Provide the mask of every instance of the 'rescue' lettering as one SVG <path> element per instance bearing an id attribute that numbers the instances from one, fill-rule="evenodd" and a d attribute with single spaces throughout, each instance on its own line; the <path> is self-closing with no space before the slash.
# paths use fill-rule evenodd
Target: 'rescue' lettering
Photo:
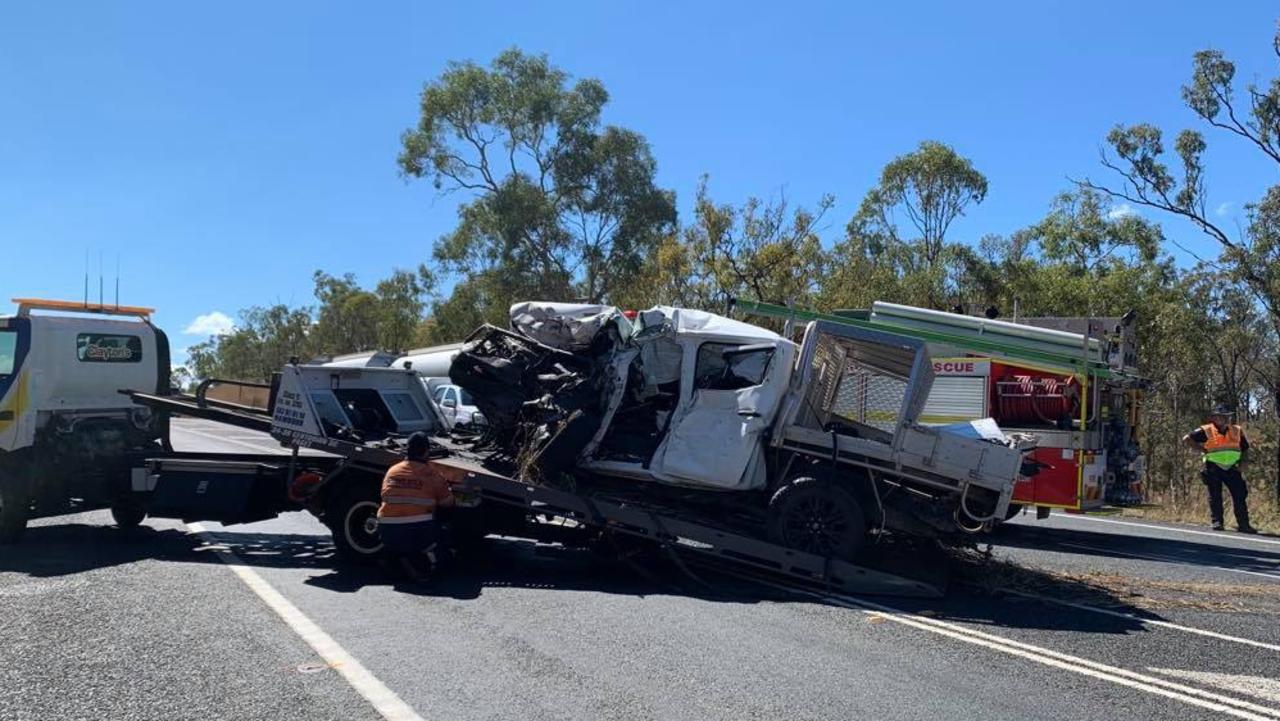
<path id="1" fill-rule="evenodd" d="M 989 361 L 984 359 L 950 359 L 934 360 L 932 366 L 935 375 L 987 375 L 989 371 Z"/>

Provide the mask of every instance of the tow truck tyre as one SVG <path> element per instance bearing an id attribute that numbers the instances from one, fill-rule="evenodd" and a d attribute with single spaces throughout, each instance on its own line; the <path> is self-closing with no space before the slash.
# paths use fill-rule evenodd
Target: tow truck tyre
<path id="1" fill-rule="evenodd" d="M 781 487 L 773 496 L 768 507 L 767 528 L 770 540 L 781 545 L 822 556 L 832 556 L 847 559 L 852 559 L 865 543 L 867 532 L 865 517 L 860 504 L 854 496 L 829 482 L 811 477 L 800 477 Z"/>
<path id="2" fill-rule="evenodd" d="M 138 527 L 146 517 L 146 507 L 137 501 L 127 500 L 114 503 L 110 509 L 112 517 L 119 529 L 124 530 L 130 530 Z"/>
<path id="3" fill-rule="evenodd" d="M 378 535 L 376 514 L 379 504 L 379 488 L 373 484 L 357 484 L 339 492 L 329 501 L 324 518 L 332 533 L 336 551 L 341 560 L 357 563 L 369 563 L 375 560 L 382 551 L 383 543 Z"/>
<path id="4" fill-rule="evenodd" d="M 26 495 L 17 481 L 0 475 L 0 544 L 7 544 L 17 542 L 25 529 L 28 515 L 28 503 Z"/>

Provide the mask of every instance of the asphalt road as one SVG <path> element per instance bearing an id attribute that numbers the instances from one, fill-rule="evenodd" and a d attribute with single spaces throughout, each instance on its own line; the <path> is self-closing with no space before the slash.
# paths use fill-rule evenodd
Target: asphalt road
<path id="1" fill-rule="evenodd" d="M 375 570 L 337 568 L 324 527 L 305 513 L 229 529 L 152 520 L 132 535 L 114 529 L 105 511 L 36 521 L 21 546 L 0 548 L 0 718 L 7 719 L 589 719 L 1108 719 L 1280 718 L 1280 538 L 1251 538 L 1197 528 L 1089 517 L 1020 518 L 993 536 L 990 561 L 971 555 L 954 562 L 952 590 L 944 600 L 860 599 L 801 594 L 731 577 L 704 577 L 700 584 L 664 568 L 647 577 L 629 567 L 603 564 L 584 553 L 512 540 L 494 540 L 485 563 L 425 586 L 391 583 Z M 183 420 L 174 432 L 179 449 L 242 452 L 272 449 L 264 436 Z"/>

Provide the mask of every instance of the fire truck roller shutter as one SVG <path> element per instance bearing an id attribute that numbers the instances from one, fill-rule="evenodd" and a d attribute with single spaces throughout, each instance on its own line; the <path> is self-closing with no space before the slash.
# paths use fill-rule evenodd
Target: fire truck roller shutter
<path id="1" fill-rule="evenodd" d="M 986 417 L 987 376 L 956 376 L 938 375 L 935 379 L 920 419 L 924 424 L 948 424 Z"/>

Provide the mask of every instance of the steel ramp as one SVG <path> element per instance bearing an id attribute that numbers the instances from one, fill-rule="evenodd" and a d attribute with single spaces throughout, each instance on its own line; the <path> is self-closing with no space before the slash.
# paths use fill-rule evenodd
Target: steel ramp
<path id="1" fill-rule="evenodd" d="M 783 577 L 790 581 L 813 588 L 835 589 L 852 594 L 929 598 L 940 598 L 945 590 L 938 585 L 866 567 L 839 559 L 819 556 L 699 523 L 690 522 L 658 511 L 605 498 L 574 493 L 520 481 L 489 471 L 477 463 L 455 457 L 435 458 L 432 463 L 463 489 L 486 500 L 524 508 L 532 513 L 542 513 L 571 519 L 576 522 L 653 541 L 670 549 L 695 554 L 701 558 L 746 567 Z"/>

